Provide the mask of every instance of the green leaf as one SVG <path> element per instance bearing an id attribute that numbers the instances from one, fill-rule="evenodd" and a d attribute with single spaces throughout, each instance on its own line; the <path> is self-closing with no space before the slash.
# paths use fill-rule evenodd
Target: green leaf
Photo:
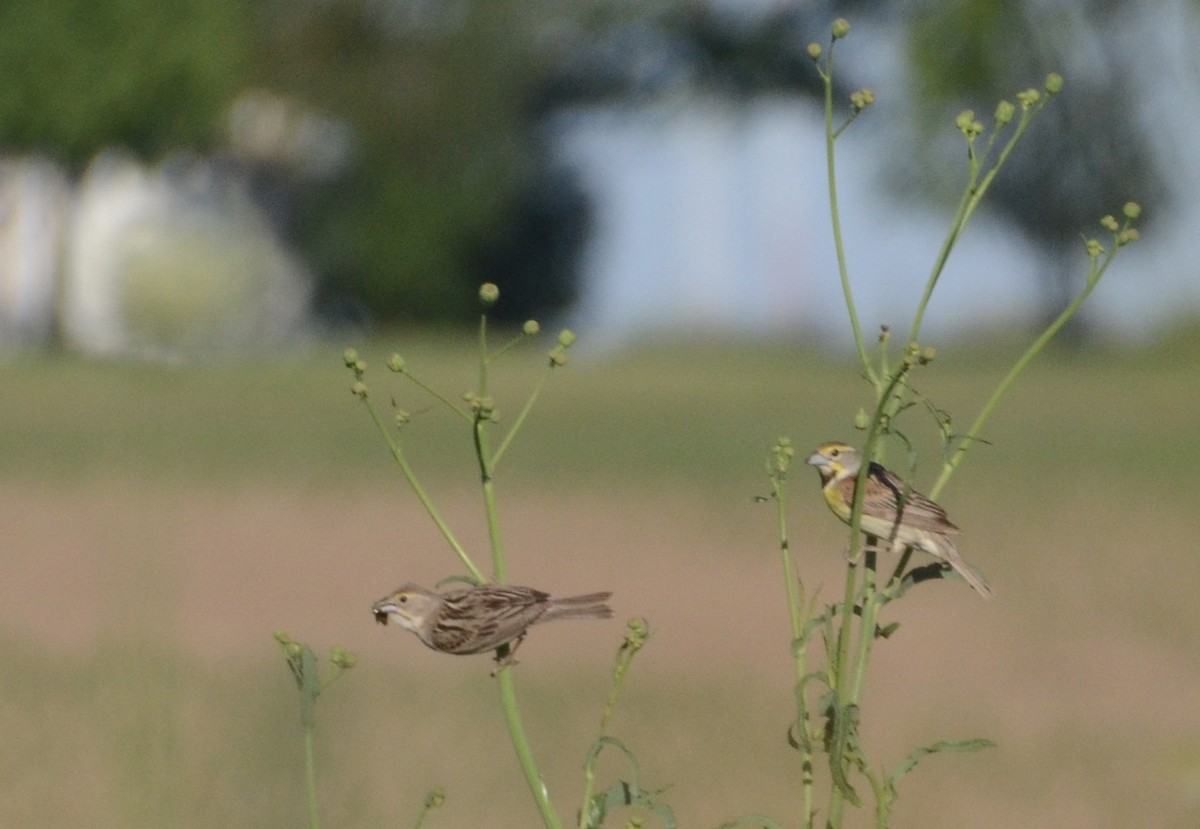
<path id="1" fill-rule="evenodd" d="M 940 741 L 931 745 L 917 749 L 908 755 L 891 775 L 888 781 L 889 788 L 895 792 L 901 779 L 915 768 L 920 761 L 927 756 L 943 752 L 958 752 L 962 753 L 973 752 L 990 747 L 994 747 L 995 743 L 990 740 L 981 738 L 954 741 Z"/>
<path id="2" fill-rule="evenodd" d="M 740 826 L 758 826 L 762 829 L 782 829 L 781 825 L 764 816 L 758 815 L 746 815 L 729 822 L 720 825 L 717 829 L 733 829 Z"/>
<path id="3" fill-rule="evenodd" d="M 586 825 L 595 829 L 602 825 L 610 812 L 623 807 L 634 806 L 650 812 L 657 816 L 665 829 L 677 829 L 677 823 L 672 809 L 665 804 L 656 802 L 654 798 L 661 791 L 651 792 L 640 789 L 634 784 L 623 781 L 617 781 L 606 791 L 593 796 L 590 801 Z"/>
<path id="4" fill-rule="evenodd" d="M 856 735 L 858 720 L 858 706 L 848 705 L 843 708 L 834 708 L 831 720 L 832 730 L 829 751 L 829 763 L 833 782 L 849 803 L 855 806 L 861 806 L 861 800 L 850 783 L 846 773 L 851 760 L 857 766 L 861 766 L 862 759 L 857 749 Z"/>

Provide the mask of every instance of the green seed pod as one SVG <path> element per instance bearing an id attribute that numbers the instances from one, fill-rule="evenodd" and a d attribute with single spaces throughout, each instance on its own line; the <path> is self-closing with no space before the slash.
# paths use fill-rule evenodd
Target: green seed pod
<path id="1" fill-rule="evenodd" d="M 405 365 L 404 359 L 397 353 L 392 353 L 389 357 L 386 364 L 389 370 L 398 373 L 403 372 Z"/>
<path id="2" fill-rule="evenodd" d="M 831 33 L 834 40 L 843 38 L 847 36 L 850 30 L 850 24 L 845 18 L 837 18 L 831 26 Z"/>

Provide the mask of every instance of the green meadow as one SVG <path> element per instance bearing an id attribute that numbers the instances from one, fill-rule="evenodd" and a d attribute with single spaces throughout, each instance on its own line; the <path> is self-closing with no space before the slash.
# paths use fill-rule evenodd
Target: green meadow
<path id="1" fill-rule="evenodd" d="M 318 710 L 317 764 L 323 827 L 411 826 L 428 789 L 441 785 L 448 796 L 426 827 L 531 827 L 539 821 L 508 744 L 488 658 L 435 655 L 410 635 L 373 624 L 370 603 L 405 580 L 431 584 L 461 570 L 408 488 L 350 386 L 337 342 L 290 356 L 170 368 L 43 356 L 0 363 L 0 565 L 2 576 L 0 703 L 0 825 L 51 827 L 293 827 L 307 825 L 297 694 L 272 633 L 281 628 L 323 656 L 337 643 L 358 654 L 360 664 L 322 694 Z M 959 581 L 926 583 L 884 614 L 901 628 L 876 649 L 861 727 L 870 752 L 896 763 L 912 749 L 943 739 L 989 737 L 997 748 L 929 759 L 903 783 L 894 825 L 926 827 L 1195 827 L 1200 817 L 1200 489 L 1200 338 L 1191 330 L 1143 347 L 1092 346 L 1043 354 L 1014 389 L 940 500 L 963 530 L 960 551 L 987 574 L 998 598 L 985 604 Z M 774 508 L 764 503 L 768 447 L 786 434 L 800 455 L 825 439 L 861 440 L 851 424 L 871 393 L 849 359 L 805 345 L 693 342 L 573 358 L 555 373 L 497 474 L 510 579 L 562 595 L 612 589 L 617 619 L 536 627 L 522 648 L 516 679 L 523 716 L 553 799 L 570 824 L 626 618 L 647 617 L 652 637 L 635 662 L 610 731 L 639 757 L 643 787 L 661 790 L 683 827 L 713 827 L 748 812 L 797 826 L 800 763 L 785 737 L 792 710 L 792 668 Z M 410 412 L 403 438 L 419 475 L 476 560 L 486 562 L 486 534 L 468 428 L 382 364 L 395 349 L 415 373 L 456 400 L 476 382 L 472 336 L 403 334 L 355 345 L 370 365 L 366 380 L 376 405 Z M 839 598 L 846 534 L 821 502 L 815 473 L 797 461 L 788 488 L 793 553 L 805 584 L 827 602 Z M 915 385 L 965 429 L 1017 352 L 1002 339 L 945 347 Z M 507 354 L 491 375 L 501 429 L 516 414 L 542 369 L 546 339 Z M 927 489 L 938 469 L 938 435 L 926 413 L 913 408 L 897 422 L 919 451 L 915 482 Z M 617 755 L 603 755 L 598 789 L 628 774 Z M 848 825 L 872 825 L 866 810 Z M 891 465 L 907 463 L 894 443 Z"/>

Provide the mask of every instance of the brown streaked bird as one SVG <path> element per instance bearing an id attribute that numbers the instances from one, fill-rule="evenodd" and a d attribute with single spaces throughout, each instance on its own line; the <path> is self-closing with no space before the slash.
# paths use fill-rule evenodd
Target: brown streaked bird
<path id="1" fill-rule="evenodd" d="M 415 634 L 429 648 L 443 653 L 461 655 L 480 653 L 513 643 L 506 662 L 510 661 L 530 625 L 556 620 L 578 618 L 610 618 L 613 612 L 606 603 L 612 593 L 604 592 L 565 598 L 554 598 L 536 589 L 513 585 L 487 585 L 439 593 L 409 582 L 373 604 L 372 612 L 377 622 L 385 625 L 390 621 Z"/>
<path id="2" fill-rule="evenodd" d="M 861 527 L 864 532 L 892 544 L 892 551 L 896 552 L 910 546 L 933 556 L 953 568 L 984 598 L 991 598 L 993 593 L 981 574 L 962 558 L 950 536 L 961 532 L 948 518 L 944 509 L 921 493 L 907 488 L 903 480 L 879 464 L 872 462 L 869 469 L 862 510 Z M 832 442 L 818 446 L 806 462 L 818 469 L 827 506 L 844 522 L 850 522 L 857 478 L 863 461 L 857 450 L 844 443 Z"/>

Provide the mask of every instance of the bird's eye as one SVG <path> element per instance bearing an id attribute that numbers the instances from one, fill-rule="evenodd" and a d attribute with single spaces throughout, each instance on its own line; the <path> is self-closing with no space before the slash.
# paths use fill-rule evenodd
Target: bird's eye
<path id="1" fill-rule="evenodd" d="M 840 454 L 840 450 L 836 448 L 830 450 L 830 458 L 837 458 Z"/>
<path id="2" fill-rule="evenodd" d="M 406 604 L 408 600 L 407 594 L 400 594 L 397 598 L 397 604 Z"/>

